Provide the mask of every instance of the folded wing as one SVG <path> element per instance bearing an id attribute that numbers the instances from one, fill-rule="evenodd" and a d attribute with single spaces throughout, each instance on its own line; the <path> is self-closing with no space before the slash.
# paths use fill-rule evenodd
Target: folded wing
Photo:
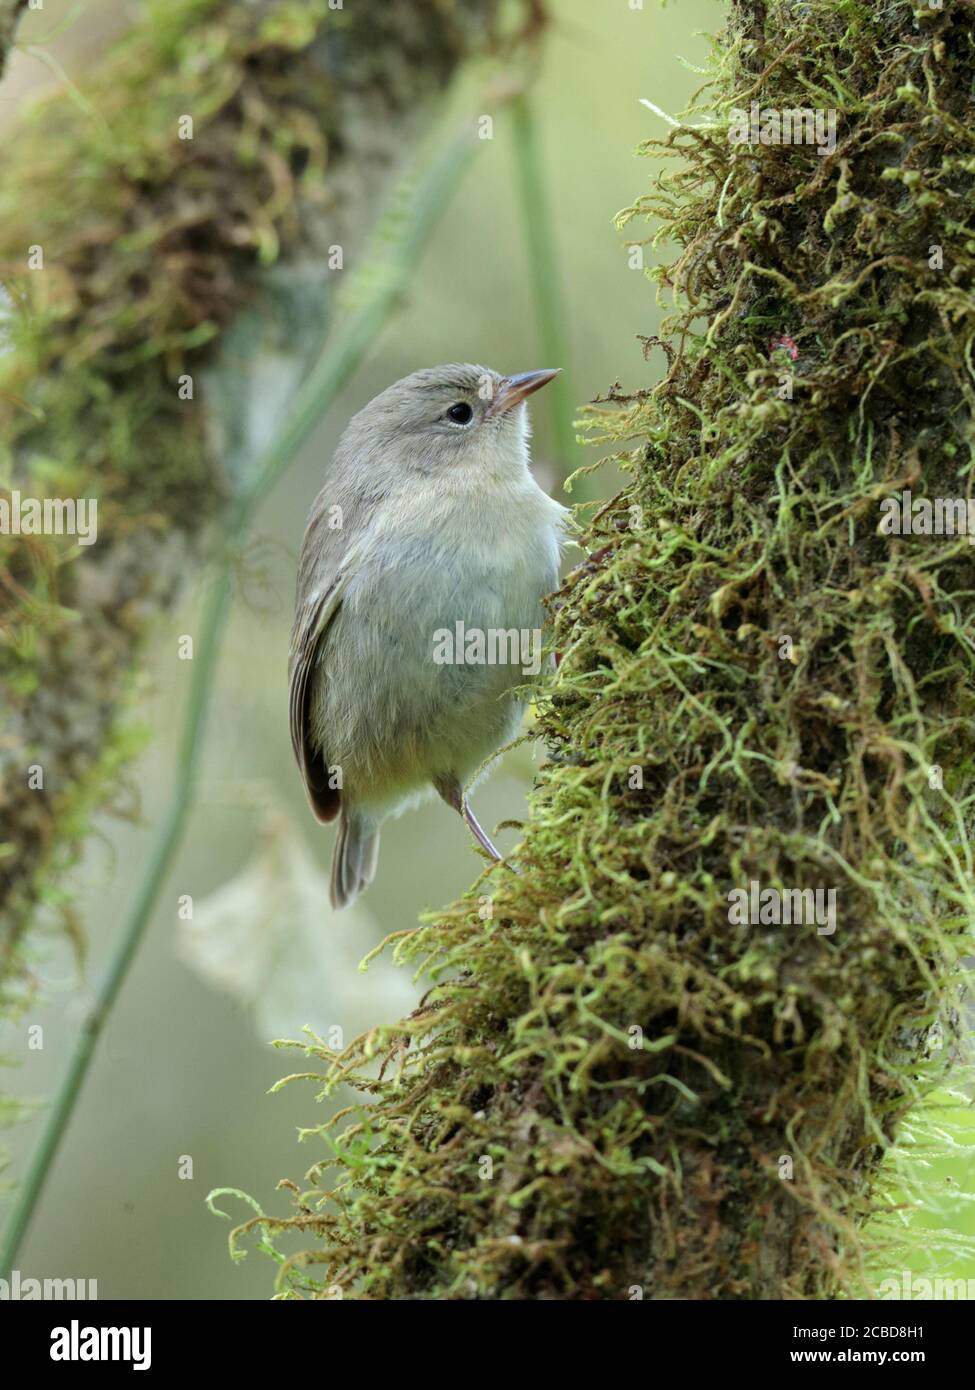
<path id="1" fill-rule="evenodd" d="M 329 822 L 337 816 L 340 806 L 340 790 L 329 785 L 329 763 L 327 751 L 314 745 L 310 735 L 310 709 L 312 694 L 312 678 L 327 631 L 338 610 L 355 555 L 355 548 L 347 546 L 341 530 L 330 531 L 325 524 L 324 509 L 316 506 L 305 534 L 299 565 L 295 615 L 289 657 L 289 721 L 292 746 L 313 812 L 320 821 Z"/>

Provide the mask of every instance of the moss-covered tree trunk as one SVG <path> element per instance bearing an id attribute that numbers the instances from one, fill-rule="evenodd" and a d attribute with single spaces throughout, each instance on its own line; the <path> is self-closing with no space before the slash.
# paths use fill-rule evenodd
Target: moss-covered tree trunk
<path id="1" fill-rule="evenodd" d="M 724 37 L 711 107 L 664 142 L 687 157 L 623 218 L 662 217 L 681 252 L 661 279 L 674 296 L 665 379 L 593 408 L 594 438 L 643 441 L 621 456 L 632 482 L 591 526 L 591 558 L 567 579 L 556 604 L 561 665 L 540 721 L 552 758 L 540 775 L 517 865 L 490 871 L 468 898 L 398 945 L 402 954 L 429 962 L 439 982 L 410 1020 L 324 1058 L 330 1085 L 358 1076 L 374 1098 L 343 1134 L 338 1159 L 311 1172 L 332 1198 L 315 1218 L 306 1193 L 297 1222 L 320 1233 L 308 1271 L 352 1297 L 822 1298 L 859 1285 L 862 1228 L 878 1200 L 881 1164 L 905 1112 L 933 1087 L 953 1051 L 951 973 L 973 911 L 971 817 L 974 554 L 966 534 L 887 534 L 885 498 L 968 499 L 972 491 L 975 6 L 845 0 L 737 0 Z M 728 132 L 755 100 L 764 108 L 819 110 L 824 138 L 815 144 L 735 143 Z M 381 1082 L 359 1067 L 391 1043 Z M 634 376 L 621 348 L 620 378 Z"/>
<path id="2" fill-rule="evenodd" d="M 182 0 L 158 6 L 82 80 L 82 94 L 61 92 L 9 139 L 0 180 L 0 268 L 13 307 L 5 317 L 0 402 L 5 455 L 0 474 L 0 498 L 95 498 L 98 543 L 82 549 L 73 538 L 6 534 L 0 540 L 0 996 L 15 1002 L 31 982 L 24 930 L 43 904 L 71 920 L 58 890 L 59 872 L 78 854 L 91 812 L 126 798 L 120 789 L 132 741 L 118 732 L 133 665 L 156 615 L 173 597 L 190 564 L 220 544 L 219 522 L 234 491 L 280 420 L 323 335 L 342 276 L 355 265 L 386 188 L 429 114 L 431 101 L 464 56 L 489 48 L 497 21 L 495 0 L 358 0 L 352 4 Z M 0 6 L 0 56 L 19 6 Z"/>

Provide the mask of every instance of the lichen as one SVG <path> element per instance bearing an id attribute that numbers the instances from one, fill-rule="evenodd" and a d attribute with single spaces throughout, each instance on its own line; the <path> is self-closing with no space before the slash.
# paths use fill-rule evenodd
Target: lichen
<path id="1" fill-rule="evenodd" d="M 684 123 L 643 149 L 678 161 L 617 220 L 629 229 L 646 217 L 680 249 L 673 263 L 652 273 L 672 308 L 659 345 L 667 357 L 664 380 L 610 393 L 585 413 L 590 438 L 609 444 L 630 480 L 588 523 L 589 559 L 567 578 L 553 604 L 560 668 L 540 702 L 539 731 L 551 752 L 534 791 L 516 866 L 488 870 L 466 898 L 396 937 L 395 954 L 433 982 L 414 1014 L 332 1053 L 320 1037 L 302 1044 L 324 1095 L 352 1083 L 366 1095 L 306 1134 L 327 1148 L 293 1192 L 295 1216 L 257 1216 L 236 1234 L 300 1232 L 305 1248 L 279 1267 L 282 1296 L 399 1298 L 821 1298 L 865 1290 L 872 1248 L 868 1225 L 890 1194 L 883 1167 L 905 1116 L 926 1100 L 958 1061 L 960 966 L 972 913 L 973 648 L 969 618 L 975 563 L 966 537 L 878 534 L 881 499 L 890 495 L 968 496 L 971 488 L 975 241 L 972 6 L 738 0 L 716 53 L 714 75 Z M 730 144 L 728 119 L 755 98 L 772 107 L 835 107 L 837 148 Z M 836 929 L 731 924 L 728 893 L 756 881 L 775 887 L 836 889 Z"/>

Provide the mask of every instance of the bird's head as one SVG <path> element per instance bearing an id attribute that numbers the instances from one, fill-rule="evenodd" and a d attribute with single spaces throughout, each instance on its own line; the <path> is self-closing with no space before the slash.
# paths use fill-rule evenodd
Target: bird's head
<path id="1" fill-rule="evenodd" d="M 488 368 L 471 364 L 451 364 L 413 372 L 375 397 L 350 422 L 341 450 L 352 459 L 369 459 L 373 470 L 384 472 L 393 468 L 401 479 L 406 472 L 425 476 L 467 469 L 508 475 L 527 466 L 528 421 L 524 403 L 527 397 L 551 381 L 561 369 L 545 369 L 504 376 Z"/>

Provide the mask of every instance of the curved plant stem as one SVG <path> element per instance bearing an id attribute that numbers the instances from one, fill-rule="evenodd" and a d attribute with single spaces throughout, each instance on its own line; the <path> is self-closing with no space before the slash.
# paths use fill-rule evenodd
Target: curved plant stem
<path id="1" fill-rule="evenodd" d="M 181 735 L 176 781 L 168 808 L 130 914 L 92 1006 L 83 1022 L 68 1068 L 47 1117 L 43 1131 L 23 1183 L 18 1187 L 0 1251 L 0 1277 L 9 1279 L 14 1260 L 75 1105 L 99 1037 L 142 940 L 158 894 L 180 842 L 192 806 L 196 762 L 220 646 L 220 638 L 228 612 L 231 588 L 229 567 L 223 565 L 209 592 L 184 726 Z"/>
<path id="2" fill-rule="evenodd" d="M 453 194 L 475 148 L 473 140 L 457 141 L 424 173 L 417 189 L 400 190 L 375 237 L 380 251 L 389 250 L 380 275 L 373 264 L 365 299 L 326 348 L 297 394 L 286 423 L 261 460 L 252 481 L 231 506 L 223 554 L 212 570 L 179 750 L 175 786 L 144 877 L 93 1004 L 82 1027 L 66 1073 L 50 1109 L 24 1179 L 16 1191 L 0 1249 L 0 1277 L 7 1279 L 77 1101 L 100 1035 L 145 934 L 158 895 L 183 836 L 193 804 L 200 747 L 232 591 L 232 557 L 258 506 L 363 358 L 401 298 L 430 233 Z"/>
<path id="3" fill-rule="evenodd" d="M 517 178 L 543 362 L 537 365 L 548 367 L 565 366 L 568 360 L 568 347 L 557 258 L 555 229 L 547 199 L 545 175 L 539 154 L 536 123 L 526 94 L 521 93 L 512 102 L 514 147 Z M 540 402 L 548 410 L 553 443 L 558 454 L 563 478 L 570 472 L 575 443 L 568 376 L 564 372 L 549 385 Z"/>

